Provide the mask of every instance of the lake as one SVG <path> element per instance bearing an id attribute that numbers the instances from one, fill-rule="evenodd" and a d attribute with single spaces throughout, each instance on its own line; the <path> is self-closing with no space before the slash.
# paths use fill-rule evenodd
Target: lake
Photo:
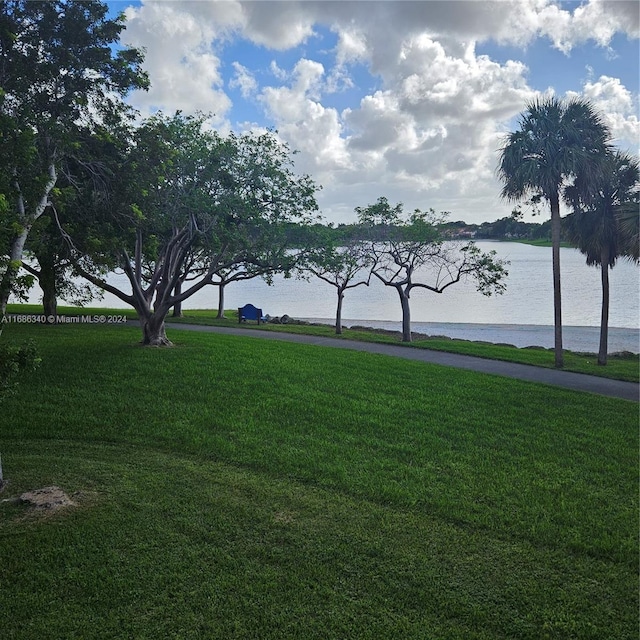
<path id="1" fill-rule="evenodd" d="M 477 245 L 484 251 L 495 250 L 500 258 L 510 260 L 506 294 L 486 297 L 476 292 L 472 283 L 458 283 L 439 295 L 426 290 L 414 289 L 411 295 L 412 330 L 416 332 L 492 342 L 504 342 L 518 346 L 553 346 L 553 304 L 551 248 L 504 242 L 478 241 Z M 225 291 L 225 307 L 230 310 L 251 302 L 273 317 L 287 314 L 292 317 L 333 324 L 337 299 L 335 288 L 316 278 L 307 281 L 277 277 L 271 287 L 260 279 L 230 284 Z M 584 257 L 577 249 L 563 248 L 561 252 L 564 340 L 565 348 L 578 351 L 596 352 L 598 348 L 601 299 L 600 270 L 586 265 Z M 610 352 L 625 350 L 640 352 L 640 272 L 637 266 L 627 261 L 620 261 L 610 272 L 611 291 L 610 310 Z M 373 279 L 369 287 L 362 286 L 346 291 L 343 307 L 344 326 L 361 325 L 401 330 L 401 311 L 399 299 L 394 289 Z M 184 308 L 217 308 L 217 287 L 206 288 L 185 302 Z M 93 304 L 121 308 L 125 305 L 112 295 L 106 295 L 103 301 Z M 113 275 L 113 282 L 126 283 L 124 276 Z"/>

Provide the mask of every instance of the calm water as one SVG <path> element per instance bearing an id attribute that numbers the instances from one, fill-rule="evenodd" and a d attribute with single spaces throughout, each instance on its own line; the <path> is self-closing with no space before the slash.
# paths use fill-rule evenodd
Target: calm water
<path id="1" fill-rule="evenodd" d="M 471 283 L 458 283 L 440 294 L 414 288 L 411 297 L 412 329 L 417 332 L 514 344 L 518 346 L 537 345 L 549 347 L 553 345 L 553 305 L 551 249 L 523 244 L 481 241 L 476 244 L 483 250 L 495 250 L 499 257 L 510 261 L 506 294 L 487 298 L 476 292 Z M 297 318 L 333 322 L 337 298 L 334 287 L 316 278 L 306 281 L 277 277 L 271 287 L 259 279 L 229 285 L 225 291 L 225 308 L 230 309 L 251 302 L 273 316 L 287 315 Z M 601 298 L 599 269 L 586 266 L 583 255 L 573 249 L 561 249 L 564 340 L 566 348 L 583 351 L 597 351 Z M 610 318 L 610 351 L 628 350 L 639 352 L 640 278 L 638 266 L 622 260 L 610 271 L 611 289 Z M 401 321 L 400 304 L 395 290 L 373 280 L 370 287 L 363 286 L 347 291 L 342 307 L 345 326 L 357 324 L 399 330 Z M 185 308 L 217 308 L 217 287 L 208 287 L 184 303 Z M 95 302 L 95 306 L 126 306 L 114 297 L 108 294 L 102 302 Z M 124 276 L 113 276 L 114 281 L 125 282 Z"/>
<path id="2" fill-rule="evenodd" d="M 500 296 L 485 297 L 476 291 L 472 283 L 458 283 L 439 295 L 427 290 L 413 289 L 411 296 L 412 330 L 416 332 L 492 342 L 504 342 L 522 347 L 532 345 L 553 347 L 553 302 L 551 248 L 533 246 L 517 243 L 477 242 L 482 251 L 495 250 L 499 257 L 510 261 L 506 293 Z M 317 279 L 308 282 L 278 278 L 270 288 L 261 279 L 232 285 L 225 291 L 225 307 L 232 308 L 251 302 L 271 315 L 283 315 L 332 323 L 337 300 L 335 288 Z M 561 249 L 564 340 L 566 349 L 594 352 L 598 350 L 601 297 L 600 270 L 594 267 L 587 267 L 581 253 L 573 249 Z M 640 352 L 640 272 L 637 266 L 625 261 L 618 263 L 610 273 L 611 289 L 610 312 L 610 352 L 625 350 Z M 400 302 L 394 289 L 373 280 L 369 287 L 362 286 L 347 291 L 343 305 L 343 324 L 373 326 L 396 330 L 402 328 Z M 217 291 L 204 291 L 190 303 L 192 308 L 216 307 Z"/>

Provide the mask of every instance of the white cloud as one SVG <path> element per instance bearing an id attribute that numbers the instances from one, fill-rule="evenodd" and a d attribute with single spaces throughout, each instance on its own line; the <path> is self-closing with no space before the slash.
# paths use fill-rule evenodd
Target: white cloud
<path id="1" fill-rule="evenodd" d="M 345 27 L 338 28 L 334 27 L 338 37 L 338 42 L 336 46 L 336 63 L 341 66 L 347 63 L 362 62 L 367 60 L 367 44 L 365 34 L 358 28 L 353 25 L 348 25 Z"/>
<path id="2" fill-rule="evenodd" d="M 324 69 L 322 64 L 301 58 L 295 66 L 291 75 L 291 84 L 287 86 L 264 88 L 259 98 L 276 124 L 280 135 L 294 148 L 304 153 L 303 157 L 297 159 L 297 165 L 302 171 L 313 173 L 315 179 L 321 181 L 330 171 L 345 168 L 346 158 L 344 141 L 341 137 L 341 127 L 337 111 L 323 106 L 318 100 L 322 88 Z"/>
<path id="3" fill-rule="evenodd" d="M 232 65 L 235 71 L 234 78 L 229 83 L 229 88 L 239 88 L 243 97 L 247 98 L 254 94 L 257 89 L 258 85 L 256 80 L 249 70 L 238 62 L 233 62 Z"/>
<path id="4" fill-rule="evenodd" d="M 584 42 L 591 39 L 601 46 L 607 46 L 614 35 L 618 32 L 624 33 L 631 37 L 637 38 L 640 34 L 639 22 L 640 18 L 640 11 L 637 2 L 593 0 L 586 5 L 577 7 L 574 12 L 573 17 L 571 34 L 576 42 Z"/>
<path id="5" fill-rule="evenodd" d="M 635 38 L 639 33 L 639 15 L 637 2 L 621 0 L 591 0 L 583 4 L 573 3 L 564 9 L 549 0 L 513 0 L 509 3 L 501 4 L 504 18 L 492 33 L 498 40 L 518 45 L 526 45 L 537 37 L 548 37 L 556 48 L 568 54 L 576 45 L 591 41 L 602 47 L 608 47 L 615 33 L 622 33 Z"/>
<path id="6" fill-rule="evenodd" d="M 342 66 L 335 65 L 327 77 L 324 86 L 324 91 L 327 93 L 338 93 L 354 87 L 354 83 L 349 73 L 348 69 Z"/>
<path id="7" fill-rule="evenodd" d="M 380 194 L 404 203 L 408 210 L 415 207 L 453 210 L 454 216 L 476 222 L 508 214 L 511 206 L 498 200 L 500 189 L 494 173 L 501 134 L 528 101 L 540 93 L 529 86 L 529 69 L 517 59 L 501 63 L 476 53 L 476 43 L 490 40 L 524 47 L 540 37 L 567 54 L 577 45 L 588 41 L 606 49 L 615 34 L 638 35 L 637 2 L 590 2 L 559 5 L 551 0 L 380 2 L 327 2 L 320 0 L 281 2 L 202 1 L 192 2 L 145 0 L 143 6 L 130 10 L 125 42 L 147 48 L 146 65 L 153 86 L 149 94 L 135 93 L 131 102 L 146 113 L 154 109 L 216 112 L 219 127 L 228 128 L 232 103 L 225 91 L 223 72 L 231 71 L 228 87 L 240 89 L 241 96 L 265 109 L 266 121 L 241 125 L 256 127 L 277 126 L 280 137 L 300 152 L 295 158 L 297 171 L 306 172 L 325 187 L 318 197 L 330 220 L 353 220 L 353 207 L 373 202 Z M 637 100 L 617 78 L 590 75 L 582 93 L 604 111 L 617 139 L 629 141 L 638 140 Z M 298 46 L 303 52 L 296 63 L 272 60 L 267 69 L 251 68 L 251 63 L 225 60 L 225 45 L 242 39 L 271 50 L 286 51 Z M 336 34 L 335 48 L 316 58 L 314 47 L 321 25 Z M 355 76 L 368 68 L 371 88 L 355 87 Z M 345 107 L 339 95 L 355 88 L 359 91 L 357 100 Z"/>
<path id="8" fill-rule="evenodd" d="M 221 123 L 231 106 L 231 101 L 221 88 L 223 83 L 220 71 L 220 60 L 212 50 L 211 43 L 219 35 L 210 22 L 200 20 L 183 5 L 168 3 L 148 3 L 136 9 L 130 8 L 126 10 L 127 26 L 124 39 L 127 44 L 145 49 L 145 68 L 150 77 L 151 87 L 148 92 L 135 92 L 130 99 L 145 115 L 157 110 L 172 111 L 180 109 L 186 112 L 200 111 L 215 114 L 215 121 Z"/>
<path id="9" fill-rule="evenodd" d="M 525 46 L 538 36 L 548 36 L 558 47 L 570 29 L 571 21 L 571 13 L 545 0 L 524 0 L 517 2 L 510 2 L 508 7 L 504 5 L 504 19 L 495 32 L 497 41 L 518 45 Z"/>
<path id="10" fill-rule="evenodd" d="M 398 54 L 398 61 L 387 83 L 388 89 L 363 98 L 358 109 L 345 110 L 344 119 L 352 132 L 347 145 L 355 156 L 368 154 L 369 164 L 374 162 L 384 167 L 384 186 L 400 182 L 421 194 L 421 198 L 445 200 L 448 194 L 455 198 L 462 193 L 491 194 L 499 191 L 493 175 L 500 123 L 518 111 L 535 94 L 525 83 L 526 67 L 513 61 L 501 66 L 484 56 L 476 57 L 473 47 L 467 46 L 461 59 L 448 55 L 443 46 L 426 35 L 406 38 Z"/>
<path id="11" fill-rule="evenodd" d="M 607 123 L 610 128 L 615 144 L 635 142 L 633 152 L 637 153 L 640 140 L 640 122 L 638 118 L 638 97 L 634 99 L 628 89 L 622 85 L 619 79 L 605 76 L 601 76 L 596 82 L 587 82 L 584 86 L 582 96 L 590 100 L 598 110 L 602 112 Z"/>
<path id="12" fill-rule="evenodd" d="M 281 81 L 285 81 L 288 77 L 288 73 L 284 70 L 280 68 L 276 62 L 273 59 L 270 63 L 269 69 L 276 79 Z"/>

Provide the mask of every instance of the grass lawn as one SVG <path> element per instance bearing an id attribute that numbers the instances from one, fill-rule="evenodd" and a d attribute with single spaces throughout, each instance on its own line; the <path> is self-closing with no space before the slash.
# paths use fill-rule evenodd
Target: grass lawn
<path id="1" fill-rule="evenodd" d="M 263 324 L 258 327 L 255 323 L 238 325 L 236 309 L 225 312 L 228 317 L 224 319 L 216 319 L 217 312 L 212 310 L 185 310 L 182 318 L 167 317 L 168 323 L 180 323 L 239 327 L 268 331 L 309 334 L 352 340 L 390 343 L 403 345 L 409 348 L 418 348 L 451 352 L 491 359 L 501 360 L 549 368 L 555 368 L 554 349 L 532 348 L 521 348 L 470 341 L 435 337 L 424 339 L 417 338 L 410 344 L 402 343 L 400 333 L 363 328 L 344 330 L 342 336 L 336 336 L 334 328 L 328 325 L 289 324 L 285 325 Z M 607 366 L 598 366 L 597 355 L 565 351 L 565 370 L 575 372 L 633 382 L 640 382 L 640 358 L 638 354 L 627 353 L 621 354 L 610 354 Z M 106 317 L 115 316 L 137 320 L 137 315 L 133 309 L 120 310 L 108 309 L 85 309 L 74 307 L 59 307 L 59 314 L 69 316 L 91 314 L 101 314 Z M 7 313 L 41 314 L 43 308 L 39 305 L 9 305 Z"/>
<path id="2" fill-rule="evenodd" d="M 10 324 L 2 339 L 17 343 L 33 336 L 43 359 L 40 369 L 22 382 L 16 395 L 0 400 L 0 453 L 8 486 L 0 496 L 6 500 L 30 489 L 57 484 L 79 505 L 50 515 L 8 501 L 0 503 L 0 626 L 3 638 L 239 638 L 634 639 L 638 632 L 638 406 L 634 403 L 371 354 L 229 336 L 174 332 L 175 349 L 138 347 L 139 330 L 131 327 Z"/>

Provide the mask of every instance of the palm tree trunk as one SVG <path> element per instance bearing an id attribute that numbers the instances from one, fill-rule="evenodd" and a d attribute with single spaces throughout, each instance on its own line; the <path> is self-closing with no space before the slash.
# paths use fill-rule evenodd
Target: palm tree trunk
<path id="1" fill-rule="evenodd" d="M 603 247 L 601 257 L 600 267 L 601 271 L 602 295 L 601 323 L 600 328 L 600 340 L 598 358 L 598 364 L 603 366 L 607 364 L 608 346 L 608 327 L 609 305 L 609 253 L 607 247 Z"/>
<path id="2" fill-rule="evenodd" d="M 562 333 L 561 292 L 560 259 L 561 223 L 559 205 L 559 195 L 557 191 L 550 197 L 551 211 L 552 253 L 553 287 L 554 297 L 554 337 L 555 367 L 562 368 L 564 364 L 563 356 Z"/>

